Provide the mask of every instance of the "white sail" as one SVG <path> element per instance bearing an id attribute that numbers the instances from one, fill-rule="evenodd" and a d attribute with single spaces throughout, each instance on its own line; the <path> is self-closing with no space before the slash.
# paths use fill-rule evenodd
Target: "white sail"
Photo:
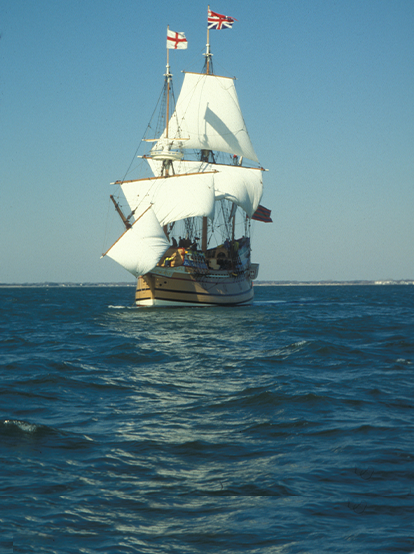
<path id="1" fill-rule="evenodd" d="M 146 274 L 153 269 L 167 250 L 170 245 L 152 209 L 148 208 L 135 222 L 118 240 L 105 254 L 122 266 L 136 277 Z"/>
<path id="2" fill-rule="evenodd" d="M 179 144 L 181 148 L 188 149 L 220 151 L 238 155 L 257 162 L 258 160 L 246 128 L 240 107 L 233 79 L 209 74 L 185 73 L 183 84 L 176 106 L 175 111 L 169 122 L 168 137 L 172 139 L 183 138 L 183 142 Z M 165 130 L 161 138 L 165 139 Z M 154 150 L 158 149 L 156 144 Z"/>
<path id="3" fill-rule="evenodd" d="M 180 174 L 184 174 L 196 172 L 208 172 L 215 171 L 214 178 L 215 200 L 225 199 L 230 200 L 243 209 L 250 218 L 253 215 L 259 204 L 263 193 L 262 170 L 235 165 L 214 164 L 198 161 L 181 160 L 174 163 L 174 171 Z M 152 170 L 155 174 L 162 169 L 159 161 L 147 159 L 150 165 Z"/>
<path id="4" fill-rule="evenodd" d="M 141 212 L 150 204 L 161 226 L 190 217 L 203 216 L 213 219 L 215 205 L 214 174 L 211 169 L 209 173 L 178 175 L 162 178 L 154 178 L 125 182 L 121 185 L 124 195 L 132 211 Z"/>
<path id="5" fill-rule="evenodd" d="M 145 158 L 150 167 L 151 170 L 154 176 L 158 177 L 161 176 L 163 165 L 162 161 L 161 161 L 150 156 L 145 156 Z M 174 172 L 175 170 L 177 161 L 174 165 Z"/>
<path id="6" fill-rule="evenodd" d="M 260 202 L 263 193 L 262 172 L 260 169 L 247 168 L 236 166 L 227 166 L 223 165 L 218 167 L 218 172 L 214 178 L 215 194 L 216 200 L 225 199 L 230 200 L 243 209 L 249 217 L 252 217 Z"/>

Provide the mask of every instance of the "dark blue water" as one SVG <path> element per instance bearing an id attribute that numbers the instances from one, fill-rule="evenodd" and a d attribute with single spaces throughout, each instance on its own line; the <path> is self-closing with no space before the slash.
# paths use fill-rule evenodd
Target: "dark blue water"
<path id="1" fill-rule="evenodd" d="M 414 286 L 312 286 L 306 287 L 256 287 L 255 305 L 241 308 L 132 309 L 132 287 L 30 288 L 0 288 L 0 552 L 71 553 L 333 553 L 414 553 Z"/>

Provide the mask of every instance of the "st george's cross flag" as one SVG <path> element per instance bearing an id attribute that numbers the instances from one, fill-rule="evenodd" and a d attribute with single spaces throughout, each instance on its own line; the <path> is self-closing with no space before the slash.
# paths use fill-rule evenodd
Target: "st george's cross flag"
<path id="1" fill-rule="evenodd" d="M 186 49 L 188 45 L 187 39 L 185 38 L 185 34 L 182 32 L 175 32 L 168 29 L 167 32 L 167 48 L 170 49 Z"/>
<path id="2" fill-rule="evenodd" d="M 219 30 L 229 28 L 231 28 L 235 20 L 234 18 L 213 12 L 209 8 L 208 13 L 208 29 L 215 29 Z"/>

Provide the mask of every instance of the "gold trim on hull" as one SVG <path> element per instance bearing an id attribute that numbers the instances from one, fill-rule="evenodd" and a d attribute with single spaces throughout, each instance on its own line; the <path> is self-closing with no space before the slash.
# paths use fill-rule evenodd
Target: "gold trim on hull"
<path id="1" fill-rule="evenodd" d="M 135 300 L 137 306 L 164 306 L 193 305 L 197 306 L 234 305 L 248 304 L 252 302 L 254 294 L 250 270 L 236 276 L 227 271 L 208 272 L 201 274 L 189 268 L 178 267 L 176 268 L 159 268 L 155 271 L 138 278 Z"/>

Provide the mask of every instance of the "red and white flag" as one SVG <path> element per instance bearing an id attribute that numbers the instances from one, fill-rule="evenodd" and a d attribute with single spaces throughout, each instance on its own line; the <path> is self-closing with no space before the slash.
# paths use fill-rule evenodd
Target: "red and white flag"
<path id="1" fill-rule="evenodd" d="M 260 205 L 259 205 L 256 211 L 253 215 L 251 219 L 259 221 L 264 222 L 272 223 L 273 221 L 270 216 L 272 211 L 268 209 Z"/>
<path id="2" fill-rule="evenodd" d="M 231 28 L 235 20 L 234 18 L 213 12 L 209 8 L 208 13 L 208 29 L 215 29 L 219 30 L 229 28 Z"/>
<path id="3" fill-rule="evenodd" d="M 182 32 L 175 32 L 168 29 L 167 32 L 167 48 L 170 49 L 186 49 L 188 45 L 187 39 L 185 38 L 185 34 Z"/>

